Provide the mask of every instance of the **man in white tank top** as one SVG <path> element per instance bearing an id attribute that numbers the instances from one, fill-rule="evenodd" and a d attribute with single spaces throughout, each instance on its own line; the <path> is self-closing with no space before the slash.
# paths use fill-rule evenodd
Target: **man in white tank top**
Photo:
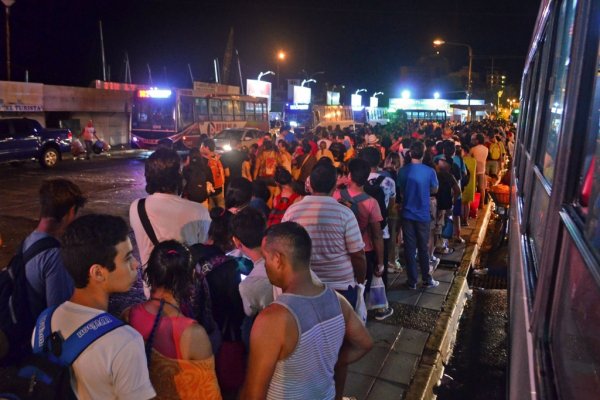
<path id="1" fill-rule="evenodd" d="M 372 340 L 353 309 L 345 298 L 333 290 L 313 281 L 310 271 L 311 238 L 303 227 L 293 222 L 284 222 L 268 229 L 262 243 L 267 275 L 272 284 L 283 289 L 283 294 L 257 316 L 252 329 L 246 382 L 242 390 L 241 399 L 334 399 L 337 391 L 341 396 L 344 387 L 347 365 L 358 360 L 372 348 Z"/>

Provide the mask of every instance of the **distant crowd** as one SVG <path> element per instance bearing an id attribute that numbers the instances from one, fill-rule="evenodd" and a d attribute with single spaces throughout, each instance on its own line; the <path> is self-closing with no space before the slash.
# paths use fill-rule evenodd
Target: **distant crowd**
<path id="1" fill-rule="evenodd" d="M 506 121 L 488 119 L 469 123 L 414 121 L 397 130 L 366 126 L 356 130 L 321 127 L 299 136 L 285 126 L 276 137 L 268 133 L 249 149 L 234 140 L 231 151 L 217 154 L 214 140 L 207 137 L 183 159 L 175 150 L 161 146 L 145 162 L 146 198 L 134 200 L 129 209 L 129 223 L 108 213 L 77 216 L 87 199 L 75 183 L 65 179 L 47 179 L 40 188 L 40 220 L 36 230 L 25 239 L 21 249 L 27 305 L 21 311 L 25 334 L 0 334 L 0 350 L 5 349 L 4 366 L 21 366 L 27 352 L 54 359 L 75 343 L 83 349 L 68 363 L 71 389 L 79 399 L 175 398 L 188 399 L 342 399 L 347 367 L 369 351 L 373 343 L 356 309 L 368 296 L 375 276 L 388 285 L 388 274 L 406 268 L 406 290 L 428 289 L 440 284 L 432 277 L 442 255 L 465 242 L 460 232 L 486 203 L 486 187 L 499 181 L 514 151 L 514 127 Z M 135 283 L 143 284 L 144 296 L 132 295 L 126 307 L 109 306 L 112 295 L 129 292 Z M 395 313 L 390 305 L 375 309 L 372 317 L 380 321 Z M 130 227 L 134 234 L 139 260 L 129 237 Z"/>

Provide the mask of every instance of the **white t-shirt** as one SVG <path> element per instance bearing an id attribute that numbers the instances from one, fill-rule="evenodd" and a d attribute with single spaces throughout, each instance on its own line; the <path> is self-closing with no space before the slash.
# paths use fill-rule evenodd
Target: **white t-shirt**
<path id="1" fill-rule="evenodd" d="M 156 236 L 159 241 L 174 239 L 189 245 L 206 242 L 208 236 L 208 231 L 211 221 L 207 208 L 201 204 L 187 200 L 173 194 L 156 193 L 146 197 L 145 209 Z M 146 264 L 154 246 L 145 231 L 139 217 L 137 207 L 139 199 L 131 204 L 129 212 L 130 224 L 134 232 L 140 255 L 142 265 Z"/>
<path id="2" fill-rule="evenodd" d="M 156 394 L 150 382 L 143 340 L 141 335 L 134 329 L 126 324 L 106 334 L 95 341 L 82 352 L 72 365 L 71 386 L 79 399 L 129 399 L 136 400 L 154 398 Z M 79 327 L 104 311 L 84 306 L 67 301 L 58 307 L 52 316 L 51 327 L 52 331 L 59 331 L 64 339 L 68 338 Z"/>
<path id="3" fill-rule="evenodd" d="M 476 170 L 476 174 L 485 174 L 485 166 L 489 150 L 486 146 L 479 144 L 473 147 L 472 147 L 470 151 L 470 155 L 477 161 Z"/>

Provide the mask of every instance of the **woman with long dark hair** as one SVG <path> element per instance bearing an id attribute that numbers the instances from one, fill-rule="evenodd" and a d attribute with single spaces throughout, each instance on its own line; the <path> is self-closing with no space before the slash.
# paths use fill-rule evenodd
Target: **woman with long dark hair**
<path id="1" fill-rule="evenodd" d="M 215 362 L 210 341 L 205 329 L 195 320 L 187 317 L 182 313 L 181 306 L 189 297 L 193 286 L 193 267 L 191 253 L 186 246 L 174 240 L 160 242 L 153 250 L 144 273 L 144 278 L 151 289 L 151 295 L 149 300 L 126 309 L 123 314 L 124 319 L 143 336 L 146 343 L 146 351 L 149 363 L 150 378 L 159 398 L 199 399 L 222 399 L 215 372 Z"/>

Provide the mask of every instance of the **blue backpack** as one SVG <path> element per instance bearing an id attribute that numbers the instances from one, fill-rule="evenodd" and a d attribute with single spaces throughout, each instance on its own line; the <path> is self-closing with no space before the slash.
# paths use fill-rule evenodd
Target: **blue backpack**
<path id="1" fill-rule="evenodd" d="M 43 311 L 38 318 L 34 331 L 33 354 L 24 359 L 18 366 L 11 367 L 4 371 L 5 379 L 0 380 L 0 398 L 13 399 L 34 399 L 45 400 L 74 399 L 75 397 L 70 385 L 70 366 L 85 349 L 95 341 L 107 333 L 125 324 L 124 322 L 108 313 L 103 313 L 86 322 L 73 332 L 65 341 L 59 332 L 51 332 L 51 324 L 52 316 L 57 306 L 53 306 Z"/>

